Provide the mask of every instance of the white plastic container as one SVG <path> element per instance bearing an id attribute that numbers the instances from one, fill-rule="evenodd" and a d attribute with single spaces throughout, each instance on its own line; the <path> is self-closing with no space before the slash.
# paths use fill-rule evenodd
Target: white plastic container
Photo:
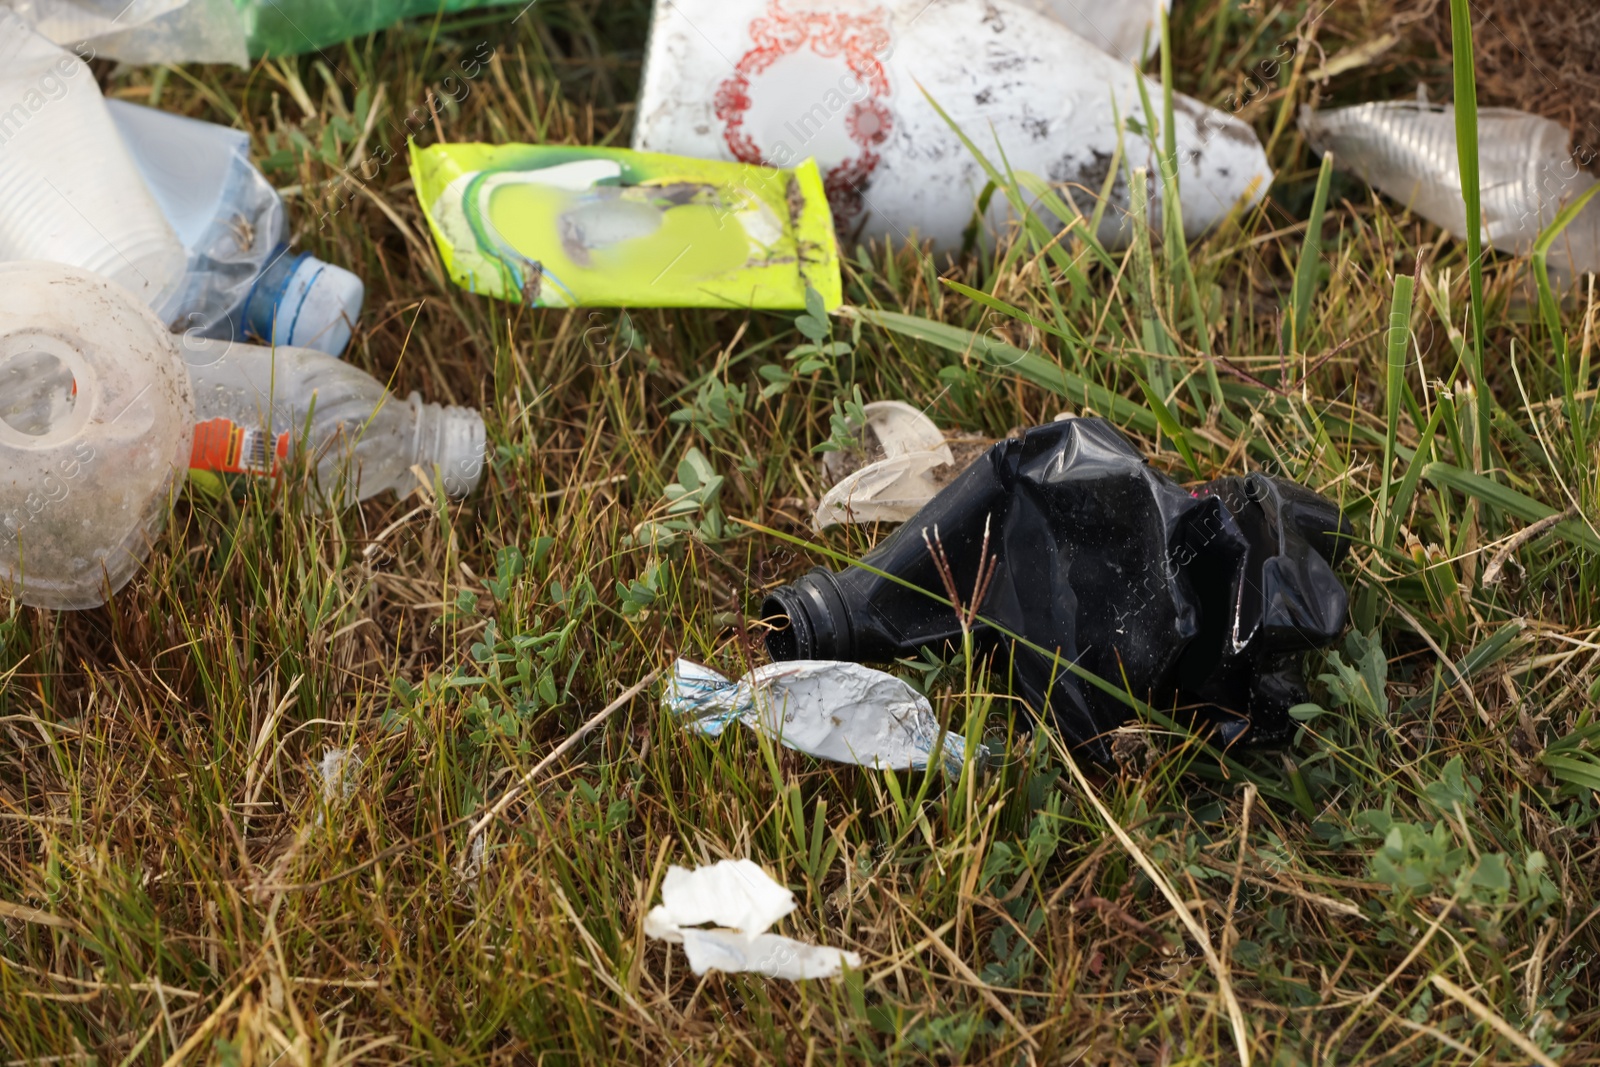
<path id="1" fill-rule="evenodd" d="M 813 155 L 822 168 L 838 228 L 846 238 L 929 239 L 944 249 L 958 246 L 988 177 L 927 97 L 931 97 L 994 164 L 1030 173 L 1069 194 L 1087 217 L 1107 176 L 1118 141 L 1117 115 L 1146 122 L 1133 66 L 1107 54 L 1048 16 L 1005 0 L 895 0 L 871 6 L 848 0 L 660 0 L 655 7 L 633 145 L 636 149 L 786 166 Z M 1186 233 L 1196 237 L 1241 204 L 1262 198 L 1273 177 L 1261 146 L 1250 126 L 1180 94 L 1174 99 L 1180 192 Z M 1157 174 L 1157 148 L 1131 129 L 1124 136 L 1126 155 L 1098 236 L 1111 245 L 1129 240 L 1127 175 L 1130 165 Z M 1005 221 L 1009 207 L 996 195 L 988 211 L 991 227 Z M 1153 104 L 1159 108 L 1160 86 L 1145 80 Z"/>
<path id="2" fill-rule="evenodd" d="M 1357 175 L 1380 191 L 1458 237 L 1465 235 L 1466 222 L 1453 107 L 1420 101 L 1373 102 L 1329 111 L 1303 111 L 1299 122 L 1311 146 L 1320 153 L 1333 152 L 1335 166 Z M 1520 255 L 1529 254 L 1538 236 L 1563 208 L 1597 181 L 1581 164 L 1592 162 L 1592 150 L 1581 161 L 1570 148 L 1567 130 L 1561 124 L 1526 112 L 1500 108 L 1479 109 L 1478 138 L 1483 239 L 1498 251 Z M 1598 196 L 1569 224 L 1550 251 L 1550 267 L 1564 274 L 1600 271 L 1600 200 Z"/>
<path id="3" fill-rule="evenodd" d="M 107 102 L 121 137 L 145 181 L 187 251 L 187 270 L 181 288 L 159 311 L 173 329 L 232 340 L 253 336 L 278 344 L 312 348 L 335 356 L 345 351 L 364 299 L 364 284 L 353 273 L 287 249 L 287 217 L 280 197 L 251 161 L 249 136 L 242 131 L 120 101 Z"/>
<path id="4" fill-rule="evenodd" d="M 324 353 L 294 347 L 267 348 L 187 335 L 179 342 L 195 395 L 195 423 L 190 468 L 224 475 L 273 476 L 302 447 L 316 455 L 321 489 L 335 505 L 365 499 L 392 488 L 405 495 L 417 486 L 416 465 L 430 477 L 437 473 L 448 496 L 465 496 L 479 484 L 485 461 L 485 428 L 478 411 L 423 402 L 416 392 L 404 399 L 393 396 L 371 375 Z"/>
<path id="5" fill-rule="evenodd" d="M 47 262 L 0 263 L 0 597 L 9 591 L 31 606 L 65 609 L 94 607 L 121 588 L 137 570 L 164 525 L 176 476 L 186 468 L 191 449 L 193 400 L 174 336 L 129 291 L 84 270 Z"/>
<path id="6" fill-rule="evenodd" d="M 114 127 L 92 73 L 81 60 L 37 34 L 12 12 L 0 10 L 0 260 L 47 260 L 79 267 L 112 279 L 152 307 L 162 307 L 180 285 L 186 260 L 184 249 L 139 176 Z"/>

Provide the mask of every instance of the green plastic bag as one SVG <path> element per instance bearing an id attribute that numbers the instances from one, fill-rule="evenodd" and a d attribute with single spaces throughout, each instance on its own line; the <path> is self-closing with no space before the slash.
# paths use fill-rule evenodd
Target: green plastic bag
<path id="1" fill-rule="evenodd" d="M 493 6 L 524 5 L 528 0 L 236 0 L 245 23 L 249 51 L 252 56 L 293 55 L 326 47 L 391 26 L 402 19 L 465 11 Z"/>
<path id="2" fill-rule="evenodd" d="M 531 306 L 728 307 L 801 311 L 809 285 L 831 310 L 842 301 L 838 250 L 822 180 L 813 160 L 788 170 L 600 147 L 464 144 L 446 144 L 420 149 L 411 144 L 412 182 L 452 280 L 467 290 Z"/>

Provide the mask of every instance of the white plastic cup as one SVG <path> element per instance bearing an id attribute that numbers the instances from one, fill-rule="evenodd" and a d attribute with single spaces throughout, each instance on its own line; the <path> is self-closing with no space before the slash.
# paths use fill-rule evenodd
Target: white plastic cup
<path id="1" fill-rule="evenodd" d="M 82 268 L 114 281 L 149 306 L 160 307 L 181 285 L 187 260 L 185 250 L 140 177 L 114 127 L 94 77 L 82 60 L 37 34 L 18 16 L 0 9 L 0 260 L 46 260 Z"/>

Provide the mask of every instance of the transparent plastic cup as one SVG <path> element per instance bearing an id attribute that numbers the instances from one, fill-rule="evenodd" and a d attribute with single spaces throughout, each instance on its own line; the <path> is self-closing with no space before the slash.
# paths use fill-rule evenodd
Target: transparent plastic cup
<path id="1" fill-rule="evenodd" d="M 1453 106 L 1419 100 L 1368 103 L 1323 111 L 1302 110 L 1300 123 L 1312 147 L 1320 153 L 1332 152 L 1336 167 L 1351 172 L 1421 216 L 1460 237 L 1467 228 Z M 1589 150 L 1572 148 L 1564 125 L 1524 111 L 1484 107 L 1478 111 L 1479 174 L 1482 235 L 1497 251 L 1518 255 L 1529 254 L 1539 236 L 1561 211 L 1597 182 L 1584 167 L 1594 158 Z M 1600 271 L 1600 197 L 1590 201 L 1559 236 L 1551 249 L 1549 265 L 1558 275 Z"/>
<path id="2" fill-rule="evenodd" d="M 132 578 L 164 525 L 176 477 L 187 468 L 193 428 L 193 400 L 174 336 L 129 291 L 84 270 L 48 262 L 0 263 L 0 595 L 14 594 L 25 604 L 62 610 L 100 605 Z"/>
<path id="3" fill-rule="evenodd" d="M 187 255 L 122 145 L 92 73 L 80 59 L 37 34 L 18 16 L 0 9 L 0 260 L 47 260 L 82 268 L 113 280 L 151 307 L 160 307 L 182 283 Z"/>

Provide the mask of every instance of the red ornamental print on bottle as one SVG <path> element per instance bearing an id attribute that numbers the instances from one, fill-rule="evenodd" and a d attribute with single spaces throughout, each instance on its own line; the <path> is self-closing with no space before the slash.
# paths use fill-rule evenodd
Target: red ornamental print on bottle
<path id="1" fill-rule="evenodd" d="M 889 16 L 881 6 L 854 13 L 835 11 L 806 13 L 786 11 L 781 0 L 771 0 L 765 14 L 752 19 L 747 30 L 752 46 L 737 63 L 734 75 L 722 82 L 715 96 L 716 117 L 725 124 L 724 136 L 731 154 L 743 163 L 791 166 L 815 152 L 805 148 L 842 109 L 844 132 L 850 145 L 844 158 L 824 169 L 824 184 L 837 227 L 843 232 L 862 213 L 864 189 L 881 160 L 877 150 L 892 133 L 893 113 L 887 102 L 891 90 L 884 60 L 890 47 Z M 794 148 L 784 141 L 758 145 L 755 133 L 746 126 L 753 107 L 761 105 L 751 85 L 781 63 L 807 59 L 844 62 L 835 87 L 830 79 L 805 81 L 822 87 L 815 100 L 789 90 L 782 100 L 766 100 L 766 108 L 783 107 L 792 114 L 782 127 L 799 142 Z"/>

